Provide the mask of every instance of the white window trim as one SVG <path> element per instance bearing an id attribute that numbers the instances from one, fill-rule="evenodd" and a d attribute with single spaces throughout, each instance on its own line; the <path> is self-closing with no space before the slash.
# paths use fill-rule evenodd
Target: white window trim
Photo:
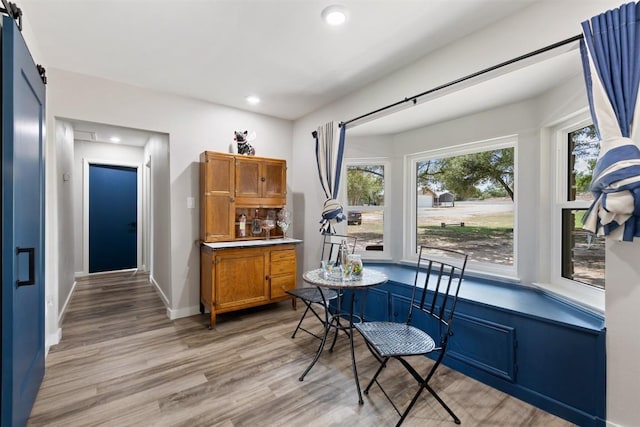
<path id="1" fill-rule="evenodd" d="M 554 195 L 551 205 L 551 233 L 552 237 L 549 263 L 550 267 L 550 274 L 549 283 L 536 283 L 539 287 L 572 301 L 604 313 L 605 305 L 605 290 L 596 287 L 562 277 L 561 267 L 562 249 L 562 209 L 581 209 L 590 207 L 589 201 L 567 201 L 567 187 L 566 182 L 568 170 L 568 153 L 566 148 L 568 133 L 589 125 L 593 123 L 587 110 L 577 115 L 558 124 L 552 128 L 552 136 L 553 148 L 551 158 L 551 170 L 556 172 L 552 176 L 551 189 Z"/>
<path id="2" fill-rule="evenodd" d="M 390 226 L 391 222 L 390 213 L 389 196 L 391 189 L 391 164 L 388 158 L 383 158 L 375 157 L 373 158 L 351 158 L 343 160 L 343 167 L 342 176 L 345 177 L 341 189 L 341 198 L 344 209 L 345 216 L 349 210 L 357 209 L 363 211 L 370 211 L 383 210 L 383 251 L 357 251 L 365 261 L 386 260 L 391 260 L 391 243 L 389 237 L 391 231 Z M 347 195 L 347 183 L 348 177 L 347 170 L 348 166 L 365 165 L 371 165 L 373 164 L 382 165 L 384 168 L 384 191 L 385 197 L 383 206 L 349 206 Z"/>
<path id="3" fill-rule="evenodd" d="M 508 135 L 506 136 L 478 141 L 406 155 L 404 156 L 405 174 L 404 193 L 405 197 L 404 204 L 404 217 L 407 222 L 405 229 L 403 255 L 404 262 L 414 263 L 417 259 L 417 255 L 413 252 L 416 245 L 416 234 L 417 220 L 415 207 L 417 202 L 416 197 L 417 178 L 415 173 L 418 161 L 450 157 L 503 148 L 514 147 L 514 227 L 513 244 L 514 252 L 513 257 L 514 261 L 512 266 L 507 266 L 469 261 L 467 271 L 477 273 L 483 276 L 495 277 L 501 280 L 519 281 L 517 272 L 518 258 L 517 253 L 518 243 L 518 196 L 520 192 L 518 188 L 519 184 L 517 158 L 518 160 L 518 135 Z"/>

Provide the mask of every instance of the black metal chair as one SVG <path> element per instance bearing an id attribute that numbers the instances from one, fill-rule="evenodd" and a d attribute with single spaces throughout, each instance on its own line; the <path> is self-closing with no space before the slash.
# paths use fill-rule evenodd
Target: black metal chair
<path id="1" fill-rule="evenodd" d="M 373 384 L 377 384 L 400 416 L 397 426 L 401 425 L 425 388 L 452 417 L 456 424 L 460 424 L 460 420 L 433 389 L 429 383 L 444 357 L 451 334 L 451 325 L 468 256 L 462 252 L 425 246 L 420 246 L 412 294 L 405 322 L 372 321 L 353 325 L 363 337 L 368 348 L 381 364 L 364 391 L 366 395 Z M 402 413 L 377 379 L 391 358 L 398 360 L 417 382 L 419 387 L 406 409 Z M 426 356 L 437 352 L 437 358 L 424 377 L 407 361 L 410 356 Z M 429 330 L 431 334 L 424 331 Z"/>
<path id="2" fill-rule="evenodd" d="M 324 289 L 321 294 L 319 289 L 315 287 L 301 287 L 287 291 L 287 293 L 301 300 L 306 306 L 304 311 L 291 337 L 294 339 L 299 329 L 321 340 L 321 336 L 303 327 L 303 321 L 310 311 L 324 326 L 325 320 L 314 308 L 314 305 L 327 310 L 329 301 L 337 299 L 338 295 L 335 290 Z M 323 237 L 323 243 L 321 256 L 321 260 L 337 262 L 340 255 L 339 250 L 342 242 L 346 241 L 349 253 L 353 253 L 355 249 L 357 238 L 353 236 L 334 234 L 325 234 Z"/>

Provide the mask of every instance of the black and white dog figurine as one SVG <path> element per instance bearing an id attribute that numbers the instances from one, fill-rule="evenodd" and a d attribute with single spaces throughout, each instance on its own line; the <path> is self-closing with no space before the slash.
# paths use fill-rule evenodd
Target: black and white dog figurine
<path id="1" fill-rule="evenodd" d="M 238 154 L 247 155 L 251 155 L 251 156 L 255 155 L 255 150 L 253 146 L 249 143 L 247 139 L 248 135 L 248 131 L 242 131 L 244 132 L 239 131 L 235 131 L 235 135 L 234 140 L 237 141 L 237 148 Z"/>

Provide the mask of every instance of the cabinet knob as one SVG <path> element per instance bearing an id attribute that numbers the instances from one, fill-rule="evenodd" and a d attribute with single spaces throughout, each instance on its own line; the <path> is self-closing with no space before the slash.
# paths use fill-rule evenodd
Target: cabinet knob
<path id="1" fill-rule="evenodd" d="M 235 202 L 235 198 L 233 197 L 232 197 L 230 198 L 230 202 L 233 202 L 231 203 Z"/>
<path id="2" fill-rule="evenodd" d="M 266 181 L 266 178 L 265 177 L 261 177 L 261 181 L 264 182 Z"/>

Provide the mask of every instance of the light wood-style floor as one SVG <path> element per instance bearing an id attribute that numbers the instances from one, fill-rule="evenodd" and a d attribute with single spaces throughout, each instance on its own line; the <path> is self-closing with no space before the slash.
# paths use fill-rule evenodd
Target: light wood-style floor
<path id="1" fill-rule="evenodd" d="M 29 421 L 30 426 L 322 426 L 373 426 L 394 425 L 399 417 L 378 389 L 373 387 L 362 406 L 358 405 L 346 337 L 341 335 L 333 353 L 326 351 L 302 383 L 297 378 L 310 361 L 318 345 L 317 340 L 302 332 L 294 339 L 289 338 L 302 311 L 293 311 L 289 301 L 248 311 L 220 315 L 216 330 L 207 330 L 208 317 L 199 315 L 172 321 L 167 319 L 164 306 L 144 274 L 115 274 L 85 279 L 78 283 L 63 324 L 63 337 L 59 345 L 52 348 L 47 358 L 45 377 Z M 464 426 L 566 426 L 571 424 L 442 366 L 433 385 L 461 419 Z M 448 414 L 425 392 L 404 425 L 409 426 L 455 426 Z M 404 406 L 416 385 L 397 364 L 391 364 L 381 378 Z M 374 371 L 374 362 L 358 334 L 356 338 L 359 375 L 364 385 Z"/>

